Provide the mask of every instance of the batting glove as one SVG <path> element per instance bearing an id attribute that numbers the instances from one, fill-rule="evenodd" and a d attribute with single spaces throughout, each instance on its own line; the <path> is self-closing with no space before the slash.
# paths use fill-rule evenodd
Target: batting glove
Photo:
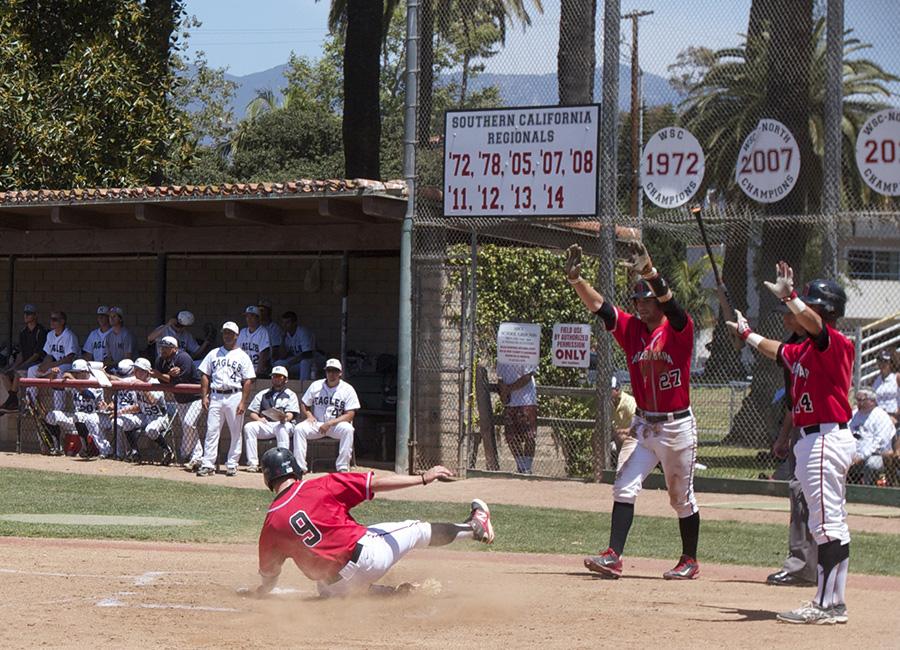
<path id="1" fill-rule="evenodd" d="M 578 244 L 573 244 L 567 248 L 567 257 L 565 261 L 564 267 L 567 278 L 570 283 L 574 285 L 582 281 L 581 275 L 582 253 L 582 249 Z"/>
<path id="2" fill-rule="evenodd" d="M 764 285 L 778 298 L 784 302 L 796 297 L 796 292 L 794 291 L 793 274 L 792 268 L 785 261 L 781 261 L 776 264 L 776 280 L 774 284 L 764 280 Z"/>
<path id="3" fill-rule="evenodd" d="M 644 244 L 639 239 L 630 239 L 625 241 L 625 245 L 626 257 L 619 263 L 624 267 L 644 278 L 652 278 L 656 273 L 650 256 Z"/>
<path id="4" fill-rule="evenodd" d="M 735 310 L 735 316 L 736 322 L 726 321 L 726 325 L 738 336 L 754 348 L 758 348 L 759 344 L 764 338 L 753 331 L 744 315 L 739 310 Z"/>

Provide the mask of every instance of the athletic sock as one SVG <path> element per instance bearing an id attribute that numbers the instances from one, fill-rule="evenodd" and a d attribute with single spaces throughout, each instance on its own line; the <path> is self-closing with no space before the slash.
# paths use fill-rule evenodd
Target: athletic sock
<path id="1" fill-rule="evenodd" d="M 614 502 L 611 518 L 611 528 L 609 546 L 620 557 L 623 553 L 628 534 L 633 521 L 634 513 L 634 504 L 615 501 Z"/>
<path id="2" fill-rule="evenodd" d="M 682 542 L 682 554 L 696 560 L 698 543 L 700 523 L 700 514 L 697 512 L 689 516 L 679 519 L 679 526 Z"/>
<path id="3" fill-rule="evenodd" d="M 824 544 L 818 545 L 818 580 L 816 602 L 820 607 L 827 608 L 843 602 L 847 570 L 849 563 L 849 543 L 842 545 L 840 540 L 833 540 Z"/>
<path id="4" fill-rule="evenodd" d="M 430 546 L 441 546 L 449 544 L 459 539 L 467 538 L 472 540 L 474 533 L 473 528 L 468 524 L 438 523 L 431 523 L 431 533 Z"/>

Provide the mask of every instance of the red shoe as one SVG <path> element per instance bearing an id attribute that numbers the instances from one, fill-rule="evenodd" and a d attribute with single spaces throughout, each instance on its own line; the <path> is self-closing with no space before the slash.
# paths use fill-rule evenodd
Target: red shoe
<path id="1" fill-rule="evenodd" d="M 464 523 L 468 523 L 472 528 L 474 533 L 474 539 L 489 545 L 494 541 L 495 535 L 494 529 L 491 522 L 490 511 L 486 503 L 479 499 L 474 499 L 471 503 L 471 511 L 469 516 Z"/>
<path id="2" fill-rule="evenodd" d="M 699 568 L 699 564 L 696 559 L 686 555 L 682 555 L 677 565 L 672 569 L 663 574 L 664 579 L 669 580 L 691 580 L 697 578 L 700 572 Z"/>
<path id="3" fill-rule="evenodd" d="M 609 579 L 618 579 L 622 574 L 623 565 L 620 557 L 613 549 L 609 548 L 598 556 L 591 556 L 584 558 L 584 566 L 589 570 Z"/>

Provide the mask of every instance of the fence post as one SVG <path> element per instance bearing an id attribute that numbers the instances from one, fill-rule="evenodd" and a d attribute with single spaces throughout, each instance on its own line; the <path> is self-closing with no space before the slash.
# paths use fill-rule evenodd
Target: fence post
<path id="1" fill-rule="evenodd" d="M 824 165 L 823 210 L 827 220 L 826 227 L 826 243 L 823 256 L 823 272 L 828 278 L 838 278 L 838 226 L 837 219 L 840 207 L 841 185 L 842 137 L 841 129 L 843 94 L 843 35 L 844 27 L 843 8 L 844 0 L 828 0 L 827 5 L 826 30 L 826 56 L 824 114 Z"/>
<path id="2" fill-rule="evenodd" d="M 854 376 L 854 385 L 855 391 L 859 389 L 861 382 L 862 350 L 863 343 L 862 326 L 857 325 L 855 329 L 855 353 Z"/>

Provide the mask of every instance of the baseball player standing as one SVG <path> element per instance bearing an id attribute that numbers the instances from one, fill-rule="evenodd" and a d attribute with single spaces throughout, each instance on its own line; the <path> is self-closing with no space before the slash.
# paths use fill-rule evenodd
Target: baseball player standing
<path id="1" fill-rule="evenodd" d="M 236 345 L 239 329 L 235 322 L 228 321 L 222 325 L 223 346 L 210 351 L 200 364 L 201 380 L 201 396 L 203 408 L 207 410 L 207 430 L 201 466 L 195 474 L 199 477 L 206 477 L 215 473 L 221 427 L 224 419 L 228 426 L 230 434 L 230 444 L 226 465 L 226 476 L 235 476 L 242 449 L 241 423 L 248 403 L 252 383 L 256 376 L 250 357 Z"/>
<path id="2" fill-rule="evenodd" d="M 491 544 L 495 536 L 488 507 L 480 498 L 473 500 L 468 518 L 462 523 L 431 523 L 415 520 L 377 524 L 367 528 L 357 523 L 350 513 L 352 508 L 382 492 L 423 485 L 453 476 L 446 467 L 436 466 L 417 476 L 390 475 L 376 477 L 373 472 L 327 475 L 314 480 L 302 480 L 303 473 L 288 449 L 275 447 L 264 454 L 262 464 L 265 484 L 276 495 L 264 521 L 259 540 L 259 572 L 263 581 L 254 594 L 263 597 L 275 587 L 285 560 L 292 559 L 305 576 L 317 582 L 318 593 L 323 597 L 343 596 L 368 590 L 377 593 L 395 589 L 373 585 L 413 548 L 446 545 L 463 538 Z"/>
<path id="3" fill-rule="evenodd" d="M 658 463 L 662 464 L 671 505 L 677 513 L 682 544 L 682 554 L 676 566 L 662 575 L 666 579 L 688 580 L 698 577 L 697 549 L 700 523 L 699 510 L 693 488 L 693 476 L 697 445 L 696 423 L 690 407 L 689 387 L 694 328 L 692 319 L 674 298 L 666 282 L 654 267 L 647 251 L 641 242 L 634 240 L 628 243 L 629 257 L 624 263 L 643 278 L 633 287 L 632 300 L 637 315 L 630 314 L 608 303 L 580 274 L 582 250 L 577 244 L 569 247 L 565 268 L 568 279 L 587 308 L 599 317 L 625 353 L 633 392 L 637 407 L 633 423 L 637 445 L 617 472 L 613 490 L 614 499 L 609 546 L 601 555 L 584 558 L 585 567 L 608 578 L 619 578 L 622 572 L 622 554 L 633 519 L 635 501 L 645 479 Z"/>
<path id="4" fill-rule="evenodd" d="M 98 388 L 72 389 L 73 414 L 69 415 L 61 409 L 56 409 L 47 414 L 46 421 L 51 427 L 58 427 L 65 433 L 77 432 L 82 442 L 79 454 L 82 458 L 89 458 L 88 437 L 93 441 L 102 458 L 108 458 L 111 453 L 111 444 L 101 433 L 100 413 L 106 410 L 102 389 Z M 77 359 L 72 362 L 70 371 L 63 373 L 62 379 L 88 380 L 93 378 L 87 360 Z"/>
<path id="5" fill-rule="evenodd" d="M 353 449 L 354 430 L 352 422 L 360 405 L 355 389 L 342 379 L 342 366 L 340 361 L 332 358 L 325 363 L 326 378 L 314 381 L 304 394 L 300 404 L 300 409 L 304 419 L 294 427 L 294 452 L 301 470 L 305 472 L 306 462 L 307 440 L 328 437 L 339 439 L 339 449 L 336 461 L 337 472 L 348 472 Z"/>
<path id="6" fill-rule="evenodd" d="M 272 369 L 271 378 L 272 388 L 258 392 L 248 408 L 248 416 L 251 421 L 245 424 L 244 431 L 246 438 L 247 472 L 259 472 L 257 440 L 275 438 L 279 447 L 288 448 L 295 421 L 300 417 L 299 400 L 295 392 L 286 387 L 288 372 L 283 366 L 277 366 Z"/>
<path id="7" fill-rule="evenodd" d="M 196 471 L 199 467 L 202 454 L 202 447 L 199 436 L 199 425 L 203 407 L 199 394 L 187 393 L 174 393 L 176 410 L 182 426 L 181 457 L 184 462 L 184 468 L 188 471 Z M 193 362 L 189 354 L 178 347 L 178 341 L 173 337 L 166 336 L 159 340 L 161 354 L 155 361 L 152 376 L 162 383 L 173 385 L 197 383 L 194 372 Z"/>
<path id="8" fill-rule="evenodd" d="M 109 308 L 106 306 L 99 306 L 96 311 L 98 324 L 99 327 L 90 332 L 83 347 L 82 356 L 86 361 L 105 361 L 108 355 L 107 342 L 107 337 L 111 333 L 109 313 Z"/>
<path id="9" fill-rule="evenodd" d="M 736 322 L 727 322 L 750 346 L 789 369 L 792 375 L 791 389 L 793 422 L 800 430 L 795 448 L 797 477 L 809 508 L 809 528 L 818 545 L 817 591 L 814 600 L 795 610 L 778 614 L 778 620 L 789 623 L 831 624 L 848 622 L 845 591 L 850 555 L 846 507 L 846 476 L 856 449 L 856 442 L 847 425 L 851 417 L 849 392 L 854 355 L 854 344 L 833 326 L 844 315 L 847 299 L 844 290 L 833 280 L 818 279 L 808 282 L 801 297 L 794 290 L 792 269 L 786 262 L 779 262 L 776 267 L 776 283 L 765 282 L 766 287 L 785 303 L 809 337 L 798 343 L 782 343 L 754 333 L 743 315 L 736 310 Z"/>
<path id="10" fill-rule="evenodd" d="M 271 355 L 269 335 L 267 329 L 260 326 L 259 308 L 250 304 L 245 310 L 245 319 L 248 326 L 241 329 L 236 344 L 249 355 L 253 364 L 257 376 L 266 374 L 271 360 Z"/>

